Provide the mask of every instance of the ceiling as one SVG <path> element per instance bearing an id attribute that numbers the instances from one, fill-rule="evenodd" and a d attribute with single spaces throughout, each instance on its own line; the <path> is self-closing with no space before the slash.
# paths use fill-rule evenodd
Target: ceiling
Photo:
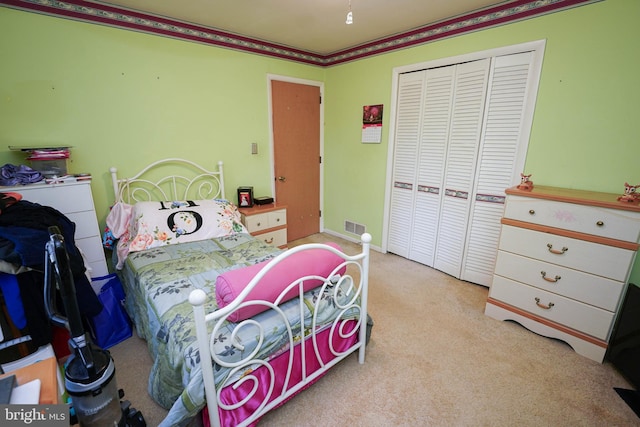
<path id="1" fill-rule="evenodd" d="M 488 0 L 351 0 L 351 9 L 353 13 L 353 25 L 346 25 L 345 20 L 349 7 L 349 0 L 135 0 L 96 1 L 91 2 L 114 6 L 212 28 L 262 41 L 269 42 L 321 55 L 326 55 L 437 22 L 508 1 Z"/>

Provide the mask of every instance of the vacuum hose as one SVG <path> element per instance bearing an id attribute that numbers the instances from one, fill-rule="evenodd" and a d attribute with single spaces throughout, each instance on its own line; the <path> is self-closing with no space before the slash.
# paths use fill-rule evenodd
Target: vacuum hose
<path id="1" fill-rule="evenodd" d="M 75 285 L 68 255 L 64 245 L 64 238 L 57 226 L 52 226 L 48 228 L 50 239 L 46 245 L 45 257 L 44 296 L 45 310 L 53 323 L 70 331 L 71 338 L 69 342 L 74 351 L 81 359 L 90 377 L 96 374 L 92 353 L 89 344 L 86 339 L 85 331 L 78 305 L 75 289 Z M 67 318 L 57 313 L 55 301 L 55 286 L 51 286 L 54 279 L 60 294 Z"/>

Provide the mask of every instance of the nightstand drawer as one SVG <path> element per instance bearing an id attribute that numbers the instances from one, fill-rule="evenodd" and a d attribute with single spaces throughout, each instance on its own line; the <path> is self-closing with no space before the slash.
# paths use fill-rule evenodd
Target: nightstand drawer
<path id="1" fill-rule="evenodd" d="M 253 215 L 243 215 L 244 219 L 244 223 L 249 232 L 251 233 L 264 230 L 275 227 L 286 225 L 286 210 L 284 209 L 261 213 Z"/>
<path id="2" fill-rule="evenodd" d="M 490 292 L 490 297 L 526 311 L 539 317 L 545 318 L 603 340 L 607 340 L 613 321 L 614 313 L 554 294 L 517 282 L 499 276 L 495 276 Z"/>
<path id="3" fill-rule="evenodd" d="M 277 247 L 285 246 L 287 243 L 287 230 L 283 228 L 278 230 L 265 232 L 265 233 L 255 235 L 255 237 L 263 241 L 269 245 Z"/>
<path id="4" fill-rule="evenodd" d="M 503 217 L 518 220 L 558 228 L 631 242 L 637 242 L 640 236 L 640 215 L 636 212 L 561 202 L 509 195 Z"/>

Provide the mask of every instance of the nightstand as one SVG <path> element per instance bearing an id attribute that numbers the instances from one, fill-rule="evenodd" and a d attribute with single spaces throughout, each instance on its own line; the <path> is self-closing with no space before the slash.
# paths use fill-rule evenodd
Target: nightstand
<path id="1" fill-rule="evenodd" d="M 242 222 L 250 233 L 250 234 L 259 238 L 269 245 L 285 248 L 287 244 L 287 231 L 286 206 L 282 206 L 275 204 L 270 204 L 266 205 L 258 205 L 248 208 L 239 208 L 242 218 Z"/>

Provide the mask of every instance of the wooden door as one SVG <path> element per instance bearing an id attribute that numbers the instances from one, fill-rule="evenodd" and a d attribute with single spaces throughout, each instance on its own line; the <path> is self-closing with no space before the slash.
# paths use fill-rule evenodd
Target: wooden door
<path id="1" fill-rule="evenodd" d="M 271 80 L 272 108 L 272 120 L 274 153 L 275 197 L 278 204 L 287 206 L 287 226 L 288 242 L 320 232 L 320 88 L 316 86 Z"/>

